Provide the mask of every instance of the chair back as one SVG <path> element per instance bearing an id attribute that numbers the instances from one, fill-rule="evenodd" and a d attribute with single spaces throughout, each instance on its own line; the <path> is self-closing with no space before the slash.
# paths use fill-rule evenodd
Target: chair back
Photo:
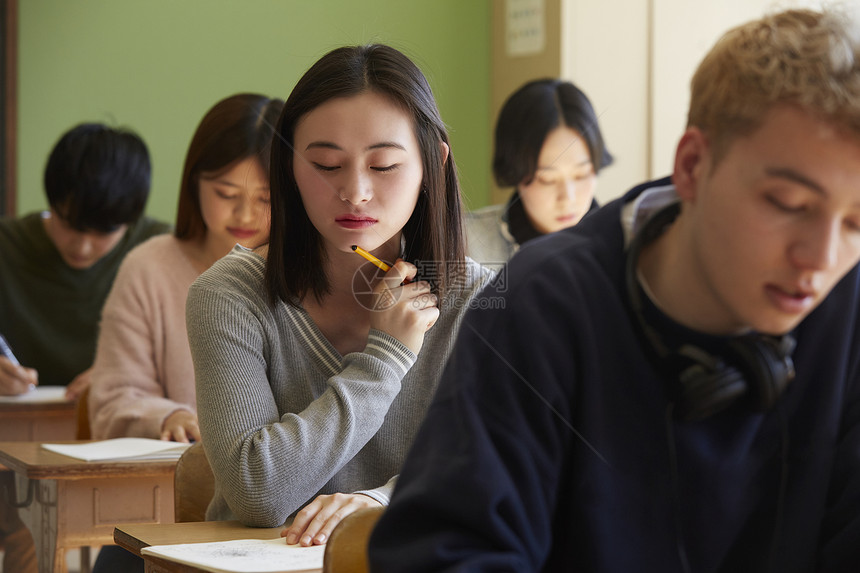
<path id="1" fill-rule="evenodd" d="M 88 440 L 92 437 L 89 417 L 88 404 L 89 386 L 87 386 L 79 396 L 76 406 L 76 439 L 81 440 Z"/>
<path id="2" fill-rule="evenodd" d="M 194 522 L 205 521 L 206 510 L 214 494 L 214 476 L 201 442 L 195 442 L 181 456 L 175 469 L 174 486 L 174 509 L 176 522 Z"/>
<path id="3" fill-rule="evenodd" d="M 376 523 L 384 511 L 383 506 L 358 510 L 345 517 L 334 529 L 326 544 L 322 573 L 367 573 L 369 569 L 367 549 L 369 538 Z"/>

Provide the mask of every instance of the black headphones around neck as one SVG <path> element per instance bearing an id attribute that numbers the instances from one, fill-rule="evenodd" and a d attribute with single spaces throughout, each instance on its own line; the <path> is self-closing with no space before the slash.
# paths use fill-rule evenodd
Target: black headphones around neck
<path id="1" fill-rule="evenodd" d="M 647 323 L 643 315 L 643 294 L 637 276 L 636 265 L 642 248 L 661 235 L 680 213 L 680 202 L 676 202 L 655 213 L 634 236 L 629 246 L 626 263 L 626 290 L 638 333 L 645 342 L 656 364 L 668 379 L 667 390 L 677 418 L 687 421 L 701 420 L 723 410 L 741 398 L 747 400 L 755 411 L 765 411 L 771 408 L 795 375 L 791 354 L 795 345 L 793 337 L 787 334 L 779 337 L 757 334 L 740 336 L 728 342 L 724 356 L 716 356 L 692 344 L 684 344 L 677 348 L 669 348 L 655 328 Z"/>

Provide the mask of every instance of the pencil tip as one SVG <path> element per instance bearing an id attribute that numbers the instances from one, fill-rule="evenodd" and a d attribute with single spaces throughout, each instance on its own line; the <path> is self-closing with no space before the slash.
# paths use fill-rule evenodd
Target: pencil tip
<path id="1" fill-rule="evenodd" d="M 358 246 L 356 245 L 352 245 L 351 248 L 354 252 L 356 250 Z"/>

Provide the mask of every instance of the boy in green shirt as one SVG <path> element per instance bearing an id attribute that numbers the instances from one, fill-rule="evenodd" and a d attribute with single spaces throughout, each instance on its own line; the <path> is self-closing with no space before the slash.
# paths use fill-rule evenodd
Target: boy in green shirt
<path id="1" fill-rule="evenodd" d="M 89 372 L 95 353 L 100 312 L 123 258 L 130 250 L 150 237 L 170 230 L 167 224 L 141 216 L 149 194 L 151 169 L 148 149 L 140 137 L 128 130 L 111 128 L 100 124 L 81 124 L 66 132 L 51 151 L 44 174 L 44 184 L 50 210 L 17 218 L 0 218 L 0 332 L 7 339 L 10 356 L 0 353 L 0 395 L 19 395 L 37 384 L 67 386 L 66 398 L 76 399 L 89 383 Z M 6 505 L 5 496 L 0 501 L 0 544 L 4 549 L 3 570 L 29 573 L 37 570 L 33 540 L 14 509 Z M 0 486 L 12 476 L 5 473 L 0 476 Z"/>
<path id="2" fill-rule="evenodd" d="M 100 311 L 121 262 L 127 252 L 150 237 L 168 231 L 169 225 L 141 216 L 149 193 L 150 183 L 150 161 L 146 145 L 135 133 L 98 124 L 81 124 L 63 135 L 50 154 L 43 181 L 51 210 L 14 219 L 0 219 L 0 329 L 20 365 L 9 358 L 0 356 L 0 395 L 21 394 L 34 384 L 67 386 L 67 398 L 74 399 L 87 386 L 89 369 L 94 357 Z"/>

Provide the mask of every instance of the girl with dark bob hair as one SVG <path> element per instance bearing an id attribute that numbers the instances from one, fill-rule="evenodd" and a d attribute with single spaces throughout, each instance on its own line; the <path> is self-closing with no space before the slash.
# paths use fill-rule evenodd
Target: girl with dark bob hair
<path id="1" fill-rule="evenodd" d="M 278 121 L 271 154 L 271 240 L 268 247 L 254 251 L 237 248 L 200 277 L 189 292 L 187 318 L 197 382 L 197 401 L 203 442 L 216 478 L 216 491 L 206 519 L 238 519 L 251 526 L 276 527 L 294 515 L 292 525 L 282 533 L 289 543 L 322 544 L 342 517 L 360 508 L 387 504 L 395 478 L 427 409 L 464 312 L 492 274 L 464 256 L 460 190 L 449 140 L 427 80 L 412 60 L 385 44 L 337 48 L 318 60 L 296 84 Z M 358 246 L 380 262 L 379 268 L 357 253 Z"/>
<path id="2" fill-rule="evenodd" d="M 514 187 L 514 192 L 506 204 L 487 207 L 469 214 L 466 221 L 469 256 L 484 264 L 495 266 L 503 264 L 524 243 L 536 237 L 575 225 L 590 210 L 597 208 L 595 199 L 596 177 L 600 170 L 612 163 L 613 158 L 605 145 L 592 104 L 584 93 L 572 83 L 558 79 L 540 79 L 526 83 L 510 96 L 501 109 L 496 125 L 493 173 L 498 187 Z"/>

